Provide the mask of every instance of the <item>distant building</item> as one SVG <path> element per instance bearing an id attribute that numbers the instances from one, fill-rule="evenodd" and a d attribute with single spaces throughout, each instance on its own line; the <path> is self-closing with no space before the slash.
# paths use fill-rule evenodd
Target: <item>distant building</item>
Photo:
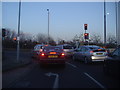
<path id="1" fill-rule="evenodd" d="M 118 3 L 118 8 L 117 12 L 118 10 L 117 21 L 117 34 L 116 32 L 117 36 L 117 44 L 120 45 L 120 0 Z"/>

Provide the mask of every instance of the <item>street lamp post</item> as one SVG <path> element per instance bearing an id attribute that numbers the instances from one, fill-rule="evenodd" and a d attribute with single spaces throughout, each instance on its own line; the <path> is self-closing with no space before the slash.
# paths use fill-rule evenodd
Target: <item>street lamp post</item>
<path id="1" fill-rule="evenodd" d="M 21 10 L 21 0 L 19 2 L 19 10 L 18 23 L 18 30 L 17 43 L 17 61 L 19 61 L 19 47 L 20 49 L 19 45 L 20 37 L 19 38 L 20 34 L 20 16 L 21 12 L 20 14 Z"/>
<path id="2" fill-rule="evenodd" d="M 117 15 L 118 14 L 117 11 L 117 0 L 115 3 L 115 7 L 116 11 L 115 9 L 116 13 L 116 39 L 118 38 L 117 35 L 118 32 L 117 31 L 118 28 L 117 25 L 118 24 L 117 19 L 118 16 Z M 115 43 L 118 44 L 118 42 Z"/>
<path id="3" fill-rule="evenodd" d="M 48 13 L 48 40 L 47 44 L 49 45 L 49 9 L 47 9 Z"/>
<path id="4" fill-rule="evenodd" d="M 104 44 L 106 47 L 106 5 L 105 0 L 104 1 Z"/>

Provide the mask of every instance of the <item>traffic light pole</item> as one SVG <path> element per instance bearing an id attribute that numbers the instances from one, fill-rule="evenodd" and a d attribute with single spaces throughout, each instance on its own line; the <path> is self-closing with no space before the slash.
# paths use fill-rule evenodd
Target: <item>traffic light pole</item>
<path id="1" fill-rule="evenodd" d="M 86 37 L 85 39 L 85 44 L 86 42 Z M 86 34 L 86 29 L 85 32 Z"/>

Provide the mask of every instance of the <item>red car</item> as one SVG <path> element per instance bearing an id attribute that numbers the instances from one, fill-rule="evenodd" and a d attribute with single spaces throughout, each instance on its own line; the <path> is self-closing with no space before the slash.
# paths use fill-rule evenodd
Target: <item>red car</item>
<path id="1" fill-rule="evenodd" d="M 43 50 L 39 56 L 40 65 L 41 64 L 61 64 L 65 65 L 66 59 L 65 58 L 65 54 L 62 48 L 61 47 L 53 46 L 47 46 L 43 48 Z"/>

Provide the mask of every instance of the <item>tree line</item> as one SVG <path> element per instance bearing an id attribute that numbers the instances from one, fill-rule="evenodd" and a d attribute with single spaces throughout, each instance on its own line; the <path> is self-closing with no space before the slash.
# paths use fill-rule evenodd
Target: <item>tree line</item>
<path id="1" fill-rule="evenodd" d="M 32 36 L 34 35 L 27 33 L 23 33 L 25 32 L 21 31 L 20 34 L 19 38 L 20 36 L 20 48 L 27 49 L 31 49 L 37 44 L 47 44 L 48 43 L 48 39 L 49 39 L 49 44 L 52 45 L 56 45 L 56 43 L 52 37 L 50 35 L 49 38 L 47 36 L 47 35 L 39 33 L 35 36 Z M 5 28 L 2 28 L 2 47 L 5 48 L 17 48 L 17 32 L 14 30 L 9 29 Z"/>
<path id="2" fill-rule="evenodd" d="M 62 39 L 58 39 L 57 44 L 56 42 L 52 37 L 51 35 L 49 38 L 48 37 L 46 34 L 38 33 L 38 34 L 33 36 L 32 34 L 26 33 L 25 33 L 21 31 L 20 34 L 20 48 L 25 49 L 31 49 L 37 44 L 46 44 L 48 43 L 48 38 L 49 40 L 49 44 L 51 45 L 62 44 L 69 44 L 75 46 L 76 44 L 76 42 L 78 42 L 82 45 L 86 44 L 84 42 L 84 36 L 83 34 L 77 35 L 79 36 L 75 35 L 72 40 L 68 41 Z M 5 48 L 17 48 L 17 32 L 13 30 L 5 28 L 2 28 L 2 47 Z M 88 44 L 91 45 L 97 45 L 102 46 L 105 44 L 103 44 L 101 36 L 97 34 L 93 34 L 88 41 Z M 111 35 L 108 35 L 107 40 L 107 42 L 106 47 L 111 48 L 117 47 L 116 46 L 116 40 L 115 36 Z"/>

